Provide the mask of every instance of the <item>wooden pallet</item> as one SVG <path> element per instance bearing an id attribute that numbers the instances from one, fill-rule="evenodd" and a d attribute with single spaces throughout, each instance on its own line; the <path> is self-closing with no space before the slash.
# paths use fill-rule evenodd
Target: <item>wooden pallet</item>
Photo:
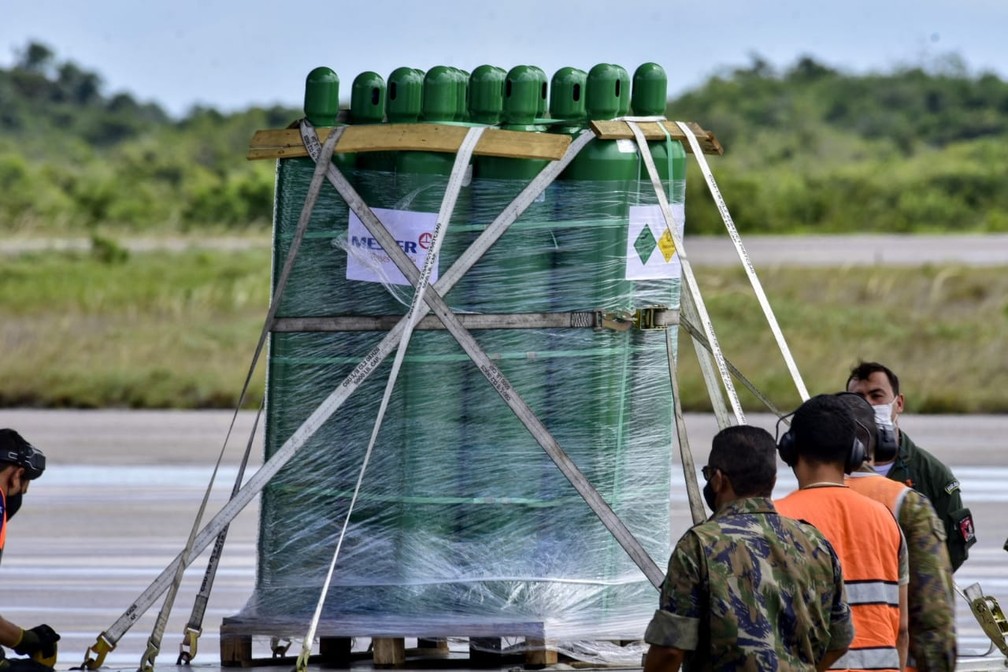
<path id="1" fill-rule="evenodd" d="M 471 666 L 498 667 L 505 664 L 524 664 L 525 668 L 534 669 L 554 664 L 559 660 L 556 648 L 547 640 L 544 622 L 472 621 L 461 622 L 455 618 L 428 618 L 415 623 L 386 617 L 358 618 L 324 619 L 318 624 L 319 650 L 316 658 L 323 666 L 344 665 L 362 658 L 362 654 L 352 652 L 351 643 L 354 638 L 370 638 L 372 642 L 369 658 L 375 667 L 402 667 L 408 660 L 436 657 L 448 662 L 454 661 Z M 304 622 L 291 619 L 250 619 L 235 616 L 223 619 L 220 631 L 221 665 L 227 667 L 247 667 L 272 663 L 289 663 L 297 657 L 301 639 L 307 628 Z M 255 636 L 272 638 L 274 642 L 285 640 L 293 643 L 289 650 L 275 651 L 271 659 L 253 658 L 252 643 Z M 469 658 L 448 651 L 448 637 L 469 639 Z M 514 638 L 524 641 L 521 645 L 505 648 L 503 638 Z M 405 638 L 417 639 L 418 647 L 406 649 Z"/>

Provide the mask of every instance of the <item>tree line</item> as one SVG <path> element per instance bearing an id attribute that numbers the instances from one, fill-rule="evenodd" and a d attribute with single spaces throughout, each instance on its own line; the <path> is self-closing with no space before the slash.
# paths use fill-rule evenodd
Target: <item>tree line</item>
<path id="1" fill-rule="evenodd" d="M 972 74 L 954 55 L 927 66 L 903 67 L 881 74 L 850 75 L 805 56 L 780 72 L 755 55 L 748 66 L 725 70 L 668 103 L 668 118 L 693 120 L 715 133 L 728 151 L 710 162 L 737 225 L 743 233 L 967 231 L 1008 231 L 1008 160 L 1001 149 L 1008 131 L 1008 84 L 991 73 Z M 100 74 L 59 58 L 50 47 L 32 42 L 22 49 L 10 68 L 0 70 L 0 231 L 65 232 L 108 228 L 122 232 L 267 227 L 272 212 L 273 168 L 270 162 L 243 159 L 254 130 L 283 127 L 302 115 L 295 107 L 254 108 L 227 114 L 199 106 L 175 120 L 156 104 L 140 102 L 127 93 L 107 94 Z M 716 232 L 722 226 L 699 173 L 692 164 L 687 190 L 688 229 L 693 232 Z"/>

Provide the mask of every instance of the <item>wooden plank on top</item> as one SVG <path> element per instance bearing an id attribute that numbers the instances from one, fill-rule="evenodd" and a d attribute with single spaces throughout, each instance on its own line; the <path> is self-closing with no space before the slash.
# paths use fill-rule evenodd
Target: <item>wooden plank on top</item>
<path id="1" fill-rule="evenodd" d="M 354 153 L 372 151 L 423 151 L 456 153 L 469 129 L 464 126 L 419 123 L 415 124 L 378 124 L 347 127 L 333 151 Z M 571 140 L 568 135 L 541 133 L 534 133 L 487 128 L 473 152 L 478 155 L 530 159 L 557 160 L 563 156 Z M 250 143 L 247 158 L 251 160 L 302 157 L 307 156 L 297 129 L 257 130 Z M 317 130 L 321 142 L 325 142 L 331 129 L 321 128 Z"/>
<path id="2" fill-rule="evenodd" d="M 682 142 L 686 152 L 693 152 L 684 133 L 673 121 L 664 120 L 659 122 L 639 122 L 638 124 L 646 139 L 651 140 L 664 140 L 666 136 L 666 129 L 670 138 Z M 633 134 L 627 122 L 622 120 L 608 120 L 606 121 L 592 121 L 591 126 L 597 137 L 604 140 L 633 139 Z M 724 151 L 722 146 L 713 133 L 704 129 L 694 122 L 685 122 L 691 131 L 695 134 L 704 153 L 722 155 Z"/>

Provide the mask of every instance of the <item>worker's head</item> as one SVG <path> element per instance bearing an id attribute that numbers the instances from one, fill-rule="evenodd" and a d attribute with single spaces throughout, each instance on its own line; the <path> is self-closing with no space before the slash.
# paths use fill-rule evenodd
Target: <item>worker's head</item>
<path id="1" fill-rule="evenodd" d="M 878 429 L 878 444 L 875 449 L 874 460 L 875 464 L 885 464 L 893 461 L 897 455 L 899 443 L 898 418 L 904 409 L 904 397 L 900 392 L 899 380 L 895 373 L 887 367 L 879 363 L 862 361 L 851 370 L 846 386 L 847 391 L 857 394 L 866 400 L 873 408 Z"/>
<path id="2" fill-rule="evenodd" d="M 904 397 L 900 392 L 899 380 L 895 373 L 887 367 L 877 362 L 862 362 L 851 370 L 846 385 L 846 390 L 864 397 L 876 410 L 876 416 L 882 425 L 887 415 L 891 423 L 896 423 L 898 415 L 902 413 L 904 408 Z"/>
<path id="3" fill-rule="evenodd" d="M 745 425 L 726 427 L 713 438 L 711 451 L 704 472 L 707 482 L 704 488 L 704 495 L 709 507 L 714 511 L 737 498 L 748 497 L 770 497 L 776 481 L 776 464 L 774 439 L 768 432 L 760 428 Z"/>
<path id="4" fill-rule="evenodd" d="M 878 429 L 873 408 L 862 396 L 849 392 L 837 392 L 836 397 L 844 403 L 851 412 L 856 423 L 865 428 L 864 436 L 867 442 L 865 446 L 867 454 L 866 461 L 873 461 L 878 443 Z"/>
<path id="5" fill-rule="evenodd" d="M 780 437 L 778 450 L 783 461 L 793 468 L 803 462 L 808 465 L 838 467 L 848 473 L 862 464 L 866 458 L 867 428 L 858 425 L 853 414 L 844 401 L 834 395 L 823 394 L 815 396 L 806 401 L 793 413 L 789 430 Z"/>
<path id="6" fill-rule="evenodd" d="M 30 481 L 39 478 L 45 470 L 45 455 L 25 440 L 19 433 L 12 429 L 5 428 L 0 430 L 0 486 L 8 500 L 14 499 L 27 492 Z M 14 502 L 8 501 L 8 517 L 13 515 L 12 510 L 17 511 Z"/>

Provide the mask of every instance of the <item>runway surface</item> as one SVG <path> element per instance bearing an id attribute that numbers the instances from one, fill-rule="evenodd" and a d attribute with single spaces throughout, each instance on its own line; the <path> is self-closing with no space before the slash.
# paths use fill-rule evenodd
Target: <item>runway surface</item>
<path id="1" fill-rule="evenodd" d="M 11 523 L 0 572 L 0 613 L 26 628 L 45 621 L 61 633 L 59 670 L 79 664 L 98 634 L 110 626 L 184 547 L 232 418 L 228 412 L 76 411 L 0 410 L 0 426 L 15 427 L 48 455 L 46 476 L 32 485 L 23 509 Z M 955 578 L 961 587 L 976 583 L 1008 607 L 1008 555 L 1002 547 L 1008 535 L 1008 468 L 1005 457 L 1008 416 L 904 416 L 901 424 L 919 444 L 945 460 L 961 480 L 964 500 L 973 510 L 979 540 Z M 254 586 L 257 512 L 255 502 L 234 519 L 209 604 L 196 663 L 213 666 L 219 663 L 218 629 L 222 618 L 239 612 Z M 201 558 L 187 572 L 163 641 L 159 666 L 173 665 L 205 563 Z M 211 494 L 204 522 L 227 501 L 255 415 L 242 412 Z M 106 661 L 109 667 L 136 670 L 160 603 L 138 619 Z M 686 420 L 697 466 L 704 464 L 715 425 L 711 416 L 688 414 Z M 959 601 L 957 625 L 962 653 L 987 651 L 988 646 L 964 602 Z M 684 489 L 676 489 L 673 530 L 685 530 L 689 523 Z M 776 495 L 783 495 L 795 486 L 790 471 L 781 470 Z M 256 436 L 251 472 L 262 463 L 261 437 Z M 773 428 L 773 417 L 761 415 L 748 418 L 751 423 Z M 256 642 L 258 656 L 265 652 L 266 642 Z"/>

